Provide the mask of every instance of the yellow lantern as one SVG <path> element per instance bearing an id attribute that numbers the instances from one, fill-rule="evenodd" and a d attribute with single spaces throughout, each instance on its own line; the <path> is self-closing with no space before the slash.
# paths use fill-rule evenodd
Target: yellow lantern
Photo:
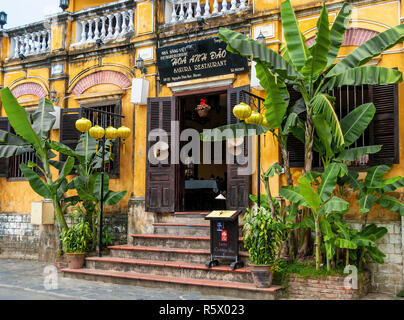
<path id="1" fill-rule="evenodd" d="M 98 125 L 93 126 L 95 127 L 90 128 L 89 133 L 91 137 L 97 140 L 102 138 L 103 136 L 104 138 L 105 130 L 103 128 Z"/>
<path id="2" fill-rule="evenodd" d="M 122 139 L 123 143 L 123 153 L 125 153 L 125 139 L 126 139 L 130 136 L 131 132 L 131 131 L 128 127 L 124 126 L 121 126 L 117 131 L 118 137 Z"/>
<path id="3" fill-rule="evenodd" d="M 118 130 L 115 128 L 111 126 L 110 126 L 105 129 L 105 135 L 106 139 L 113 140 L 117 138 L 118 136 Z"/>
<path id="4" fill-rule="evenodd" d="M 83 117 L 83 118 L 80 119 L 76 121 L 75 125 L 77 130 L 83 133 L 88 132 L 92 125 L 91 121 Z"/>
<path id="5" fill-rule="evenodd" d="M 267 121 L 266 117 L 263 117 L 263 120 L 261 125 L 267 127 L 269 127 L 269 125 Z"/>
<path id="6" fill-rule="evenodd" d="M 234 106 L 233 111 L 234 116 L 239 119 L 242 120 L 244 120 L 251 116 L 251 112 L 252 114 L 251 108 L 250 106 L 243 102 L 240 103 Z"/>
<path id="7" fill-rule="evenodd" d="M 245 123 L 250 124 L 252 124 L 261 125 L 263 121 L 263 116 L 259 113 L 255 111 L 253 111 L 250 116 L 246 120 L 245 118 Z"/>

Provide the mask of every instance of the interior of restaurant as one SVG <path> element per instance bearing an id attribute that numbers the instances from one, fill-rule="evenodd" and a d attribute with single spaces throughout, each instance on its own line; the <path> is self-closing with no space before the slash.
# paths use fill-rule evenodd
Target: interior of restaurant
<path id="1" fill-rule="evenodd" d="M 184 211 L 191 211 L 225 209 L 226 205 L 225 199 L 227 184 L 227 172 L 225 142 L 219 142 L 211 143 L 211 164 L 207 164 L 203 163 L 203 144 L 206 142 L 200 141 L 200 164 L 185 164 L 181 163 L 181 176 L 180 180 L 184 184 L 179 188 L 183 187 L 184 193 Z M 227 124 L 227 93 L 226 91 L 197 95 L 190 95 L 179 98 L 179 106 L 182 113 L 180 117 L 183 129 L 191 128 L 196 129 L 200 134 L 205 129 L 213 129 Z M 222 154 L 220 164 L 214 164 L 215 145 L 216 143 L 216 148 L 221 148 Z M 201 104 L 201 99 L 212 108 L 207 112 L 198 112 L 197 106 Z M 182 142 L 183 145 L 188 142 Z M 215 156 L 218 157 L 217 151 Z M 188 155 L 193 156 L 190 152 Z"/>

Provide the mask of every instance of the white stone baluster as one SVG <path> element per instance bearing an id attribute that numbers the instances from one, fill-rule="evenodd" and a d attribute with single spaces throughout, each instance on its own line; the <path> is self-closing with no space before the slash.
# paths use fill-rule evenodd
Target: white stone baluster
<path id="1" fill-rule="evenodd" d="M 95 28 L 94 36 L 94 40 L 97 40 L 99 37 L 100 36 L 99 25 L 100 18 L 98 17 L 97 16 L 94 20 Z"/>
<path id="2" fill-rule="evenodd" d="M 107 17 L 103 16 L 101 18 L 102 25 L 101 30 L 101 39 L 105 39 L 106 37 L 106 21 Z"/>
<path id="3" fill-rule="evenodd" d="M 86 41 L 86 26 L 87 22 L 83 20 L 84 21 L 80 21 L 81 25 L 81 29 L 80 44 L 84 44 Z"/>
<path id="4" fill-rule="evenodd" d="M 181 0 L 180 8 L 179 17 L 178 21 L 183 21 L 184 19 L 184 5 L 183 0 Z"/>
<path id="5" fill-rule="evenodd" d="M 107 35 L 106 39 L 111 39 L 113 36 L 113 16 L 114 15 L 110 14 L 106 17 L 108 17 L 108 28 Z"/>
<path id="6" fill-rule="evenodd" d="M 93 22 L 94 21 L 90 19 L 89 21 L 88 19 L 89 29 L 86 43 L 88 43 L 92 41 L 93 39 L 94 34 L 92 28 Z"/>
<path id="7" fill-rule="evenodd" d="M 29 39 L 30 49 L 29 54 L 35 54 L 35 48 L 34 37 L 34 33 L 30 33 L 32 34 L 29 34 Z"/>
<path id="8" fill-rule="evenodd" d="M 234 12 L 234 10 L 235 12 L 237 8 L 236 4 L 237 6 L 237 0 L 231 0 L 231 6 L 230 11 Z"/>
<path id="9" fill-rule="evenodd" d="M 51 44 L 51 30 L 48 30 L 47 33 L 48 37 L 47 38 L 47 50 L 50 50 Z"/>
<path id="10" fill-rule="evenodd" d="M 187 14 L 186 21 L 191 21 L 193 18 L 192 1 L 189 1 L 188 4 Z"/>
<path id="11" fill-rule="evenodd" d="M 19 54 L 20 46 L 20 38 L 21 37 L 17 36 L 13 38 L 15 47 L 14 50 L 14 58 L 18 58 Z"/>
<path id="12" fill-rule="evenodd" d="M 172 3 L 171 21 L 169 22 L 174 23 L 177 21 L 176 5 L 176 3 L 174 0 Z"/>
<path id="13" fill-rule="evenodd" d="M 122 29 L 120 35 L 121 37 L 125 35 L 127 32 L 127 12 L 125 11 L 121 13 L 122 19 L 122 24 L 121 22 Z"/>
<path id="14" fill-rule="evenodd" d="M 245 9 L 247 5 L 247 0 L 240 0 L 240 5 L 239 9 Z"/>
<path id="15" fill-rule="evenodd" d="M 28 56 L 30 51 L 29 48 L 29 36 L 27 33 L 24 37 L 24 53 L 22 53 L 26 56 Z"/>
<path id="16" fill-rule="evenodd" d="M 222 0 L 222 6 L 221 13 L 225 13 L 228 12 L 227 6 L 227 2 L 226 0 Z"/>
<path id="17" fill-rule="evenodd" d="M 42 33 L 39 32 L 35 33 L 35 52 L 36 54 L 40 53 L 41 39 L 41 34 Z"/>
<path id="18" fill-rule="evenodd" d="M 204 13 L 203 17 L 205 18 L 209 18 L 210 16 L 210 7 L 209 0 L 205 0 Z"/>
<path id="19" fill-rule="evenodd" d="M 47 33 L 46 31 L 42 31 L 41 34 L 42 35 L 41 50 L 40 50 L 42 53 L 46 51 L 47 49 L 47 41 L 46 39 Z"/>
<path id="20" fill-rule="evenodd" d="M 134 31 L 134 11 L 135 10 L 131 9 L 129 11 L 128 9 L 129 17 L 129 25 L 128 32 L 130 32 Z"/>
<path id="21" fill-rule="evenodd" d="M 195 18 L 200 18 L 201 16 L 201 11 L 200 0 L 198 0 L 197 3 L 196 9 Z"/>
<path id="22" fill-rule="evenodd" d="M 119 20 L 120 14 L 118 13 L 116 13 L 114 14 L 116 22 L 115 27 L 115 31 L 113 37 L 116 38 L 119 36 L 120 30 L 120 18 Z"/>
<path id="23" fill-rule="evenodd" d="M 218 0 L 214 0 L 213 9 L 212 14 L 218 14 L 218 9 L 219 5 L 218 4 Z M 207 1 L 209 0 L 205 0 Z"/>

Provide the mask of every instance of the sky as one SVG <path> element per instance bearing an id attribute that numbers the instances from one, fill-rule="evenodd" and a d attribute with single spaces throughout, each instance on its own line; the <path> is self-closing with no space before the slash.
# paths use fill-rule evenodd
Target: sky
<path id="1" fill-rule="evenodd" d="M 3 27 L 7 29 L 43 20 L 45 16 L 51 14 L 63 11 L 59 7 L 59 0 L 0 0 L 0 11 L 6 12 L 8 16 L 7 19 L 7 24 Z"/>

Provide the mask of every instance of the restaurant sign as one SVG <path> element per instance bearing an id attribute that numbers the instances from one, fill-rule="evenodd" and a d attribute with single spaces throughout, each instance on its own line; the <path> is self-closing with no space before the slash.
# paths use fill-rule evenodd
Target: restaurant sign
<path id="1" fill-rule="evenodd" d="M 248 72 L 248 66 L 247 59 L 235 54 L 230 53 L 226 49 L 226 43 L 222 41 L 219 38 L 216 37 L 207 39 L 158 48 L 157 49 L 157 61 L 160 78 L 160 82 L 163 84 L 174 82 L 190 80 L 233 73 L 243 73 Z"/>

